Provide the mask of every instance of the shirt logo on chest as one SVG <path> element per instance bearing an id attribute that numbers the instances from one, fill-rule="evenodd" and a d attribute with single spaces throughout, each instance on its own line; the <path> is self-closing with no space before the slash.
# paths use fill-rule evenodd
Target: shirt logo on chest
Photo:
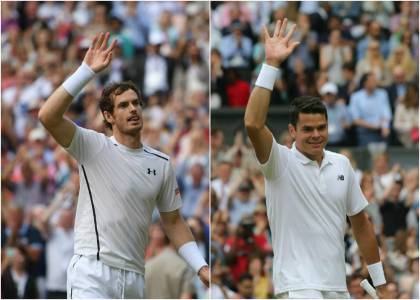
<path id="1" fill-rule="evenodd" d="M 154 174 L 152 175 L 156 176 L 156 171 L 157 170 L 153 169 L 148 168 L 147 174 L 149 175 Z"/>
<path id="2" fill-rule="evenodd" d="M 337 180 L 342 181 L 344 181 L 344 175 L 338 175 L 337 178 Z"/>

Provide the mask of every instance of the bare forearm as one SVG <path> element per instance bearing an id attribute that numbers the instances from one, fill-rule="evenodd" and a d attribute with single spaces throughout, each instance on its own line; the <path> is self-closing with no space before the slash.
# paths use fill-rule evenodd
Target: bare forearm
<path id="1" fill-rule="evenodd" d="M 47 100 L 42 107 L 39 113 L 39 118 L 43 124 L 47 127 L 48 126 L 53 126 L 58 123 L 63 119 L 64 114 L 67 110 L 71 103 L 73 98 L 62 86 L 59 86 Z"/>
<path id="2" fill-rule="evenodd" d="M 352 229 L 360 250 L 367 264 L 372 264 L 380 261 L 379 251 L 375 235 L 372 224 L 368 219 L 364 211 L 361 216 L 358 218 L 357 222 L 352 221 Z"/>
<path id="3" fill-rule="evenodd" d="M 252 91 L 251 95 L 246 108 L 244 120 L 247 130 L 259 129 L 260 130 L 264 128 L 268 111 L 270 100 L 271 95 L 271 91 L 267 89 L 256 86 Z"/>
<path id="4" fill-rule="evenodd" d="M 164 228 L 166 233 L 168 237 L 172 243 L 178 250 L 180 246 L 181 246 L 188 242 L 193 241 L 194 241 L 194 238 L 188 226 L 182 217 L 172 222 L 163 222 Z"/>
<path id="5" fill-rule="evenodd" d="M 354 122 L 355 125 L 369 129 L 380 129 L 379 127 L 365 121 L 361 119 L 355 119 Z"/>

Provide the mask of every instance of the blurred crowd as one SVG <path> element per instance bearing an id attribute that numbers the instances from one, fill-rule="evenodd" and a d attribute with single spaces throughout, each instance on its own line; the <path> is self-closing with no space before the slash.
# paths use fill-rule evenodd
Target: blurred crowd
<path id="1" fill-rule="evenodd" d="M 319 95 L 325 100 L 330 116 L 330 144 L 350 146 L 376 143 L 402 145 L 409 148 L 418 145 L 419 134 L 418 125 L 418 114 L 419 96 L 418 92 L 419 44 L 419 3 L 408 1 L 397 2 L 385 1 L 346 2 L 318 1 L 284 1 L 264 2 L 212 2 L 211 21 L 211 108 L 215 109 L 223 107 L 245 107 L 251 91 L 265 57 L 263 28 L 264 24 L 272 33 L 276 21 L 288 18 L 288 31 L 294 23 L 298 26 L 291 39 L 301 43 L 281 67 L 273 89 L 271 105 L 287 105 L 293 98 L 303 95 Z"/>
<path id="2" fill-rule="evenodd" d="M 410 167 L 402 168 L 394 156 L 391 165 L 387 145 L 418 149 L 418 107 L 419 103 L 418 84 L 418 2 L 317 2 L 265 1 L 261 2 L 211 2 L 211 108 L 215 110 L 227 107 L 245 107 L 264 58 L 264 37 L 261 33 L 265 24 L 272 33 L 276 21 L 288 17 L 288 31 L 293 24 L 298 24 L 292 39 L 300 41 L 300 45 L 281 67 L 272 93 L 271 104 L 286 107 L 294 97 L 305 95 L 319 95 L 327 107 L 329 121 L 329 146 L 333 146 L 350 159 L 363 192 L 370 205 L 365 209 L 374 226 L 387 279 L 387 298 L 419 298 L 418 248 L 419 238 L 419 180 L 418 161 L 413 161 Z M 225 142 L 224 128 L 218 128 L 216 123 L 211 129 L 211 226 L 212 298 L 244 299 L 249 298 L 273 298 L 272 268 L 273 254 L 265 201 L 264 178 L 257 166 L 253 150 L 243 130 L 236 131 L 232 144 Z M 359 285 L 362 279 L 369 277 L 365 263 L 360 253 L 349 222 L 344 236 L 347 285 L 352 298 L 370 298 Z M 370 163 L 359 170 L 350 146 L 364 147 L 370 156 Z M 291 147 L 293 141 L 286 128 L 276 139 L 279 143 Z"/>
<path id="3" fill-rule="evenodd" d="M 110 32 L 112 40 L 118 40 L 111 65 L 88 84 L 74 100 L 66 115 L 80 126 L 111 135 L 104 125 L 97 102 L 106 83 L 130 80 L 140 88 L 146 105 L 143 111 L 144 125 L 142 136 L 143 143 L 170 155 L 175 169 L 184 204 L 182 212 L 190 226 L 204 257 L 209 258 L 209 195 L 208 191 L 209 169 L 208 147 L 209 143 L 208 91 L 209 41 L 209 7 L 207 2 L 38 2 L 1 2 L 2 75 L 1 88 L 1 141 L 2 179 L 1 189 L 2 298 L 61 298 L 66 296 L 66 268 L 73 254 L 74 220 L 79 184 L 77 162 L 66 153 L 42 127 L 37 117 L 39 109 L 51 93 L 80 65 L 94 35 L 100 32 Z M 206 290 L 165 238 L 156 211 L 151 229 L 146 264 L 146 295 L 150 298 L 202 297 Z M 176 262 L 177 276 L 165 276 L 159 283 L 159 288 L 154 288 L 152 278 Z M 178 281 L 183 282 L 187 278 L 191 279 L 180 288 Z"/>

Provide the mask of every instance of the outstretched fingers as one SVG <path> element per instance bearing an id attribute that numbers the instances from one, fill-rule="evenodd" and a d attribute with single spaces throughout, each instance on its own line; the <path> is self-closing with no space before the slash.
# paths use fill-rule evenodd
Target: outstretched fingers
<path id="1" fill-rule="evenodd" d="M 101 50 L 105 50 L 109 39 L 109 35 L 110 36 L 109 32 L 106 32 L 103 39 L 101 45 L 100 43 L 100 48 Z"/>
<path id="2" fill-rule="evenodd" d="M 115 47 L 117 44 L 117 39 L 114 39 L 110 46 L 106 49 L 106 52 L 112 52 L 112 51 Z"/>
<path id="3" fill-rule="evenodd" d="M 279 19 L 276 23 L 276 24 L 273 37 L 278 37 L 280 33 L 281 23 L 282 23 Z"/>
<path id="4" fill-rule="evenodd" d="M 289 19 L 285 18 L 282 23 L 279 34 L 280 37 L 284 36 L 284 35 L 286 31 L 288 20 Z"/>
<path id="5" fill-rule="evenodd" d="M 270 35 L 266 26 L 264 24 L 263 28 L 264 36 L 266 40 L 271 37 L 270 36 Z"/>
<path id="6" fill-rule="evenodd" d="M 288 33 L 285 38 L 286 42 L 288 43 L 294 33 L 296 29 L 296 25 L 295 23 L 292 27 L 292 28 Z"/>
<path id="7" fill-rule="evenodd" d="M 105 35 L 101 32 L 97 38 L 95 45 L 93 48 L 94 49 L 99 49 L 104 39 L 104 37 Z"/>
<path id="8" fill-rule="evenodd" d="M 95 47 L 96 47 L 99 35 L 95 35 L 95 36 L 90 47 L 91 49 L 95 49 Z"/>

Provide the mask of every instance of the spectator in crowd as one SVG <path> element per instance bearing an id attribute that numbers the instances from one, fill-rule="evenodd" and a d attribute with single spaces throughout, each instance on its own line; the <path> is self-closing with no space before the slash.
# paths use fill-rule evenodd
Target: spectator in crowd
<path id="1" fill-rule="evenodd" d="M 253 284 L 253 278 L 251 274 L 247 273 L 245 273 L 239 278 L 237 286 L 238 292 L 238 298 L 241 299 L 253 299 L 254 297 Z"/>
<path id="2" fill-rule="evenodd" d="M 367 35 L 357 43 L 357 60 L 359 61 L 363 59 L 369 50 L 369 46 L 371 46 L 372 41 L 376 41 L 380 44 L 374 44 L 375 47 L 378 46 L 378 51 L 382 57 L 387 58 L 389 53 L 389 47 L 388 40 L 383 36 L 382 31 L 381 25 L 377 20 L 373 20 L 368 24 Z"/>
<path id="3" fill-rule="evenodd" d="M 8 248 L 6 256 L 2 262 L 2 276 L 1 283 L 2 287 L 1 296 L 4 299 L 34 299 L 38 297 L 38 293 L 36 280 L 28 271 L 29 256 L 25 247 L 21 245 Z"/>
<path id="4" fill-rule="evenodd" d="M 377 83 L 376 76 L 372 73 L 368 73 L 362 76 L 361 83 L 362 89 L 352 94 L 350 102 L 350 110 L 352 115 L 353 123 L 356 127 L 357 132 L 358 144 L 362 146 L 366 146 L 371 143 L 386 142 L 390 132 L 391 111 L 387 95 L 384 90 L 377 88 Z"/>
<path id="5" fill-rule="evenodd" d="M 362 287 L 360 285 L 361 282 L 364 278 L 358 273 L 354 273 L 354 274 L 350 276 L 347 280 L 347 284 L 348 290 L 352 299 L 362 299 L 365 297 L 366 293 Z"/>
<path id="6" fill-rule="evenodd" d="M 347 138 L 346 131 L 350 128 L 351 122 L 351 117 L 349 112 L 347 108 L 344 104 L 337 102 L 337 98 L 338 89 L 335 83 L 331 82 L 327 82 L 321 87 L 320 94 L 325 105 L 327 109 L 328 117 L 328 146 L 338 146 L 346 144 Z"/>
<path id="7" fill-rule="evenodd" d="M 188 166 L 182 167 L 181 165 L 178 172 L 177 179 L 179 183 L 179 187 L 183 200 L 182 213 L 185 218 L 188 218 L 194 216 L 198 206 L 198 201 L 203 193 L 207 191 L 208 187 L 208 181 L 207 176 L 205 176 L 205 164 L 197 159 L 195 163 L 192 159 Z"/>
<path id="8" fill-rule="evenodd" d="M 230 178 L 232 169 L 232 163 L 229 161 L 223 161 L 218 164 L 217 177 L 212 180 L 211 184 L 216 194 L 219 199 L 219 209 L 224 210 L 228 210 L 228 200 L 230 196 L 231 196 L 233 192 L 231 186 L 232 183 Z"/>
<path id="9" fill-rule="evenodd" d="M 343 44 L 341 38 L 341 34 L 340 30 L 336 29 L 331 31 L 329 38 L 329 43 L 325 45 L 321 46 L 320 53 L 320 69 L 328 71 L 328 77 L 330 81 L 337 85 L 342 85 L 345 81 L 343 74 L 343 65 L 352 61 L 353 58 L 351 50 L 349 46 Z"/>
<path id="10" fill-rule="evenodd" d="M 350 101 L 350 97 L 356 90 L 358 86 L 358 82 L 356 81 L 355 74 L 355 69 L 353 63 L 347 63 L 343 64 L 343 78 L 344 80 L 342 84 L 338 86 L 338 97 L 339 99 L 343 99 L 346 105 L 348 105 Z"/>
<path id="11" fill-rule="evenodd" d="M 410 51 L 405 45 L 400 45 L 395 48 L 391 53 L 386 63 L 388 70 L 393 70 L 394 76 L 394 83 L 396 78 L 395 73 L 395 68 L 400 67 L 399 73 L 403 73 L 405 81 L 409 81 L 413 80 L 416 73 L 416 68 L 417 64 L 413 59 L 411 55 Z"/>
<path id="12" fill-rule="evenodd" d="M 368 46 L 367 51 L 363 59 L 359 60 L 356 65 L 356 80 L 361 79 L 364 74 L 368 73 L 372 73 L 376 76 L 377 82 L 380 87 L 384 87 L 388 86 L 391 82 L 391 76 L 390 72 L 387 67 L 385 60 L 380 51 L 380 43 L 377 41 L 371 41 Z"/>
<path id="13" fill-rule="evenodd" d="M 164 242 L 163 249 L 155 256 L 149 259 L 146 263 L 145 286 L 145 298 L 154 299 L 182 299 L 193 298 L 195 291 L 192 281 L 195 274 L 188 266 L 186 262 L 181 258 L 168 239 L 165 235 L 162 228 L 159 225 L 155 228 L 160 228 L 161 233 L 164 237 Z"/>
<path id="14" fill-rule="evenodd" d="M 390 237 L 394 237 L 399 230 L 403 230 L 407 229 L 406 217 L 409 210 L 412 204 L 413 198 L 411 198 L 411 201 L 407 201 L 407 199 L 400 199 L 401 192 L 403 183 L 401 179 L 396 179 L 393 183 L 390 188 L 385 195 L 384 201 L 381 205 L 380 209 L 382 216 L 384 227 L 383 231 L 386 238 Z"/>
<path id="15" fill-rule="evenodd" d="M 406 93 L 407 89 L 407 82 L 405 73 L 402 67 L 401 66 L 397 66 L 393 69 L 393 83 L 389 86 L 387 88 L 388 95 L 392 112 L 393 114 L 395 113 L 395 109 L 398 104 L 402 102 L 402 100 Z"/>
<path id="16" fill-rule="evenodd" d="M 230 31 L 231 33 L 222 38 L 219 49 L 222 55 L 223 61 L 223 66 L 231 68 L 233 67 L 242 68 L 250 68 L 249 62 L 252 55 L 252 42 L 250 38 L 246 37 L 243 33 L 243 27 L 241 22 L 235 19 L 230 25 Z"/>
<path id="17" fill-rule="evenodd" d="M 407 87 L 405 94 L 403 96 L 401 101 L 397 104 L 395 112 L 393 124 L 399 140 L 405 147 L 410 148 L 418 144 L 419 138 L 419 132 L 418 125 L 419 115 L 418 110 L 419 100 L 418 85 L 414 83 L 410 83 Z"/>

